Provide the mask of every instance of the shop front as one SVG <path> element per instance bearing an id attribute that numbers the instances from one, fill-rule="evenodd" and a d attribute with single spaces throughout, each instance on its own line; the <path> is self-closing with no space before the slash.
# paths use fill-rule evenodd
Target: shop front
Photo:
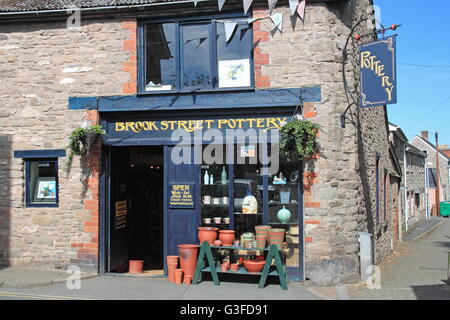
<path id="1" fill-rule="evenodd" d="M 197 227 L 211 227 L 235 230 L 235 240 L 242 240 L 242 234 L 255 233 L 256 225 L 268 225 L 285 230 L 282 258 L 291 281 L 304 281 L 303 196 L 303 166 L 301 162 L 289 163 L 280 158 L 277 146 L 279 128 L 290 119 L 297 108 L 293 106 L 274 109 L 238 109 L 198 111 L 176 111 L 101 112 L 101 122 L 107 133 L 103 139 L 103 176 L 102 192 L 104 196 L 102 218 L 101 270 L 106 273 L 127 271 L 129 260 L 144 260 L 144 273 L 156 275 L 167 274 L 166 255 L 178 255 L 178 244 L 199 244 Z"/>

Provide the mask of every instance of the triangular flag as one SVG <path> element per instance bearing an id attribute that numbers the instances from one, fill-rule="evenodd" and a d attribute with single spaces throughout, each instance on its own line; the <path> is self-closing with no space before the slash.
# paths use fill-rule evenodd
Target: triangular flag
<path id="1" fill-rule="evenodd" d="M 225 0 L 218 0 L 219 11 L 221 11 L 222 8 L 225 2 Z"/>
<path id="2" fill-rule="evenodd" d="M 276 28 L 281 32 L 282 32 L 282 25 L 283 17 L 283 13 L 278 13 L 271 15 L 270 18 L 273 22 Z"/>
<path id="3" fill-rule="evenodd" d="M 269 12 L 269 14 L 272 14 L 272 12 L 277 2 L 277 0 L 268 0 Z"/>
<path id="4" fill-rule="evenodd" d="M 292 17 L 295 13 L 298 6 L 299 0 L 289 0 L 289 3 L 291 14 Z"/>
<path id="5" fill-rule="evenodd" d="M 194 7 L 196 7 L 198 2 L 200 1 L 198 0 L 193 0 L 194 3 Z"/>
<path id="6" fill-rule="evenodd" d="M 245 13 L 246 15 L 251 5 L 253 0 L 243 0 L 244 15 Z"/>
<path id="7" fill-rule="evenodd" d="M 237 23 L 235 22 L 225 22 L 224 25 L 226 37 L 226 42 L 228 42 L 231 38 L 234 32 L 237 25 Z"/>
<path id="8" fill-rule="evenodd" d="M 250 18 L 246 20 L 247 24 L 251 24 L 257 20 L 259 19 L 257 18 Z"/>
<path id="9" fill-rule="evenodd" d="M 302 1 L 298 4 L 297 11 L 297 12 L 299 16 L 302 20 L 303 22 L 304 18 L 306 5 L 306 0 L 300 0 Z"/>

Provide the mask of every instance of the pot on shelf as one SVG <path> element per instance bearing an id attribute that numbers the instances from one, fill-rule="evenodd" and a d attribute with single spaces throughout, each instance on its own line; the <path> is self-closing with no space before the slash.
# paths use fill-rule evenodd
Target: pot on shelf
<path id="1" fill-rule="evenodd" d="M 219 238 L 222 242 L 223 246 L 233 246 L 233 244 L 235 237 L 235 230 L 219 230 Z"/>
<path id="2" fill-rule="evenodd" d="M 267 235 L 258 235 L 257 233 L 256 237 L 257 247 L 260 248 L 265 248 L 266 246 Z"/>
<path id="3" fill-rule="evenodd" d="M 189 277 L 193 278 L 196 266 L 199 246 L 198 245 L 190 244 L 180 244 L 179 246 L 178 244 L 178 248 L 180 259 L 180 266 L 186 276 L 191 276 Z"/>
<path id="4" fill-rule="evenodd" d="M 279 228 L 271 228 L 268 232 L 269 240 L 269 244 L 271 245 L 273 244 L 277 245 L 278 249 L 281 250 L 282 248 L 282 244 L 284 240 L 285 233 L 285 229 Z"/>
<path id="5" fill-rule="evenodd" d="M 261 272 L 264 267 L 265 263 L 265 261 L 251 260 L 245 260 L 244 262 L 244 266 L 247 271 L 251 273 L 256 273 Z"/>
<path id="6" fill-rule="evenodd" d="M 198 238 L 201 246 L 201 243 L 202 245 L 204 241 L 209 241 L 207 242 L 211 245 L 213 245 L 217 237 L 217 234 L 218 228 L 212 227 L 198 227 Z"/>

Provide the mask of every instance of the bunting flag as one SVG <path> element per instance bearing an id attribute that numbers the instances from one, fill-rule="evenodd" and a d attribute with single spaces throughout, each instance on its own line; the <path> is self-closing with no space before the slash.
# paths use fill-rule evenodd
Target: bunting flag
<path id="1" fill-rule="evenodd" d="M 219 11 L 221 11 L 223 6 L 225 2 L 225 0 L 218 0 L 218 3 Z"/>
<path id="2" fill-rule="evenodd" d="M 292 17 L 295 13 L 299 3 L 299 0 L 289 0 L 289 3 L 291 14 Z"/>
<path id="3" fill-rule="evenodd" d="M 244 14 L 248 14 L 247 13 L 251 5 L 253 0 L 243 0 Z"/>
<path id="4" fill-rule="evenodd" d="M 247 24 L 251 24 L 257 20 L 259 19 L 257 18 L 250 18 L 246 20 Z"/>
<path id="5" fill-rule="evenodd" d="M 298 4 L 297 11 L 297 12 L 302 21 L 304 20 L 305 11 L 306 5 L 306 0 L 300 0 L 302 1 Z"/>
<path id="6" fill-rule="evenodd" d="M 226 42 L 228 42 L 231 38 L 234 32 L 237 25 L 237 23 L 235 22 L 225 22 L 224 25 L 226 37 Z"/>
<path id="7" fill-rule="evenodd" d="M 268 0 L 269 12 L 269 14 L 272 14 L 272 12 L 277 2 L 277 0 Z"/>
<path id="8" fill-rule="evenodd" d="M 274 24 L 277 29 L 281 32 L 283 32 L 282 31 L 283 13 L 278 13 L 271 15 L 270 18 Z"/>

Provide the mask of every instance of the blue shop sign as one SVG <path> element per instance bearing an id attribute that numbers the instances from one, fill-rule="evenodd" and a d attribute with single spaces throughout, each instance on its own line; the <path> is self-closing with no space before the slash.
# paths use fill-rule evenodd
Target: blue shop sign
<path id="1" fill-rule="evenodd" d="M 389 104 L 393 104 L 397 102 L 396 56 L 396 40 L 395 36 L 391 36 L 376 41 L 359 46 L 360 54 L 360 68 L 361 94 L 360 107 L 368 107 L 381 106 Z"/>

